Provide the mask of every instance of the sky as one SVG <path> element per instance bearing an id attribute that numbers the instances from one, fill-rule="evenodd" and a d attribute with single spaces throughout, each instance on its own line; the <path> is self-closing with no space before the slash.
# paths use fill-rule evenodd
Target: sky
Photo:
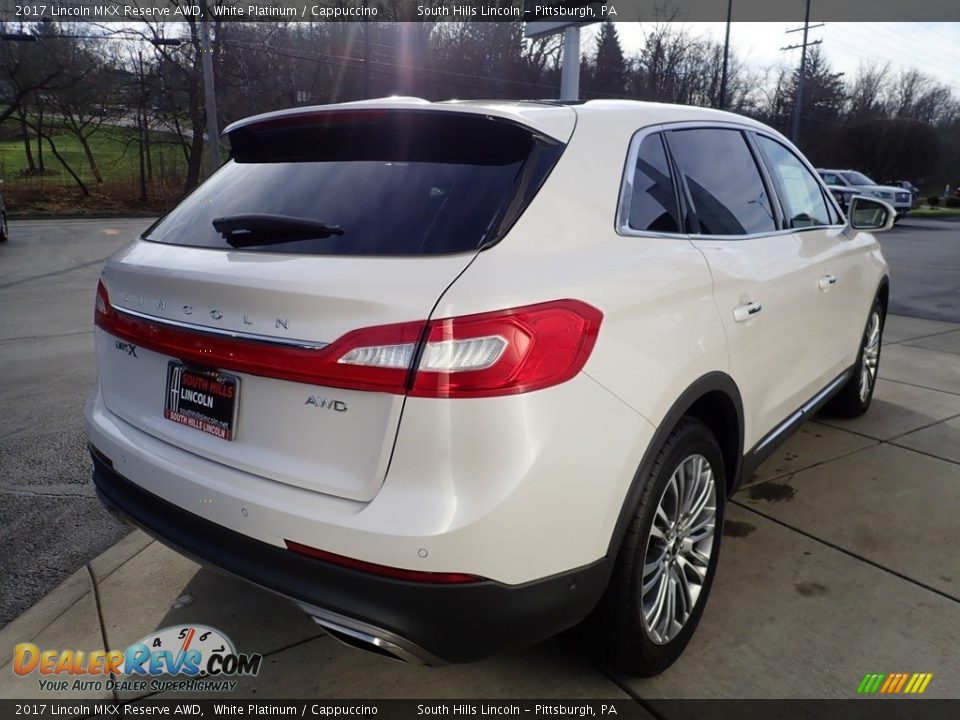
<path id="1" fill-rule="evenodd" d="M 960 97 L 960 23 L 874 22 L 870 23 L 834 22 L 809 30 L 809 40 L 822 39 L 821 48 L 835 70 L 852 78 L 861 64 L 876 63 L 882 65 L 889 62 L 893 73 L 914 67 L 951 87 Z M 786 34 L 785 30 L 802 27 L 802 23 L 732 22 L 731 27 L 731 46 L 739 57 L 755 67 L 764 68 L 784 62 L 793 65 L 799 63 L 800 49 L 782 52 L 780 48 L 802 42 L 802 32 Z M 646 23 L 625 22 L 616 24 L 622 45 L 628 56 L 637 52 L 642 45 Z M 695 34 L 708 36 L 722 43 L 724 38 L 725 23 L 675 23 L 684 26 Z M 583 42 L 592 44 L 595 28 L 584 34 Z"/>

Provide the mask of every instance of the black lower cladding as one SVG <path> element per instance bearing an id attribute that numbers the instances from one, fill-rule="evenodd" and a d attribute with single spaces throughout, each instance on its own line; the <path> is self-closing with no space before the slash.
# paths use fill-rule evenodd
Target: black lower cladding
<path id="1" fill-rule="evenodd" d="M 578 623 L 590 613 L 603 593 L 611 572 L 611 562 L 604 560 L 561 574 L 515 587 L 492 581 L 448 585 L 401 581 L 334 565 L 250 538 L 188 512 L 143 489 L 115 472 L 109 459 L 91 447 L 94 465 L 93 480 L 104 503 L 150 534 L 184 554 L 293 599 L 372 625 L 408 640 L 445 663 L 470 662 L 504 651 L 531 645 Z M 518 529 L 518 542 L 522 542 L 523 528 Z"/>

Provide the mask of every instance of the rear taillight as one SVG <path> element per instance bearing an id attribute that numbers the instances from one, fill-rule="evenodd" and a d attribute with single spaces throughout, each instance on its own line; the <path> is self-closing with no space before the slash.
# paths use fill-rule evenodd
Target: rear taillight
<path id="1" fill-rule="evenodd" d="M 595 308 L 577 300 L 563 300 L 470 316 L 378 326 L 356 330 L 321 348 L 205 332 L 152 320 L 111 307 L 107 291 L 101 281 L 97 291 L 95 325 L 117 337 L 150 350 L 206 366 L 322 386 L 446 398 L 489 397 L 529 392 L 568 381 L 584 367 L 595 342 L 603 314 Z"/>
<path id="2" fill-rule="evenodd" d="M 502 396 L 527 392 L 559 384 L 570 379 L 582 369 L 594 345 L 602 318 L 600 311 L 580 301 L 561 300 L 502 311 L 430 321 L 424 343 L 361 345 L 352 348 L 337 360 L 339 364 L 356 367 L 359 373 L 399 367 L 408 368 L 416 361 L 416 368 L 409 391 L 411 396 L 453 398 Z"/>
<path id="3" fill-rule="evenodd" d="M 602 318 L 600 311 L 584 303 L 573 300 L 562 300 L 503 311 L 432 321 L 410 394 L 421 397 L 487 397 L 523 393 L 563 383 L 576 375 L 584 366 L 594 345 Z"/>
<path id="4" fill-rule="evenodd" d="M 101 326 L 111 309 L 108 293 L 102 281 L 98 281 L 95 303 L 95 324 Z"/>

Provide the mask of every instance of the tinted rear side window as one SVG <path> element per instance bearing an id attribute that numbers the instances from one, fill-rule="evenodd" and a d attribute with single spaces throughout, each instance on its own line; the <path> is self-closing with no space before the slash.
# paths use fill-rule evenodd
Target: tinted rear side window
<path id="1" fill-rule="evenodd" d="M 435 112 L 369 110 L 327 112 L 320 116 L 279 118 L 275 121 L 240 128 L 230 134 L 233 158 L 144 235 L 147 240 L 171 244 L 226 249 L 233 247 L 213 226 L 214 219 L 265 215 L 314 221 L 339 228 L 343 233 L 307 237 L 281 228 L 265 233 L 264 243 L 244 241 L 244 249 L 305 254 L 362 255 L 423 255 L 471 251 L 494 239 L 518 217 L 551 170 L 564 146 L 516 124 L 474 115 Z"/>
<path id="2" fill-rule="evenodd" d="M 637 154 L 637 159 L 632 179 L 632 190 L 629 207 L 628 226 L 635 230 L 674 233 L 679 232 L 679 214 L 669 165 L 660 134 L 650 134 L 641 141 Z"/>
<path id="3" fill-rule="evenodd" d="M 701 234 L 712 235 L 740 235 L 775 231 L 776 227 L 769 199 L 754 159 L 740 131 L 710 128 L 672 131 L 668 136 L 670 149 L 689 190 Z"/>

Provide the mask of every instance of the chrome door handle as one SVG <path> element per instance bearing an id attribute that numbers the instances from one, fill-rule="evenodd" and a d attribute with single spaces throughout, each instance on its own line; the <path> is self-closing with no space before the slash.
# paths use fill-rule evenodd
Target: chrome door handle
<path id="1" fill-rule="evenodd" d="M 819 279 L 819 288 L 822 290 L 826 290 L 837 282 L 837 277 L 829 274 L 824 276 Z"/>
<path id="2" fill-rule="evenodd" d="M 735 322 L 744 322 L 751 319 L 761 312 L 763 306 L 759 303 L 751 302 L 734 307 L 733 311 Z"/>

